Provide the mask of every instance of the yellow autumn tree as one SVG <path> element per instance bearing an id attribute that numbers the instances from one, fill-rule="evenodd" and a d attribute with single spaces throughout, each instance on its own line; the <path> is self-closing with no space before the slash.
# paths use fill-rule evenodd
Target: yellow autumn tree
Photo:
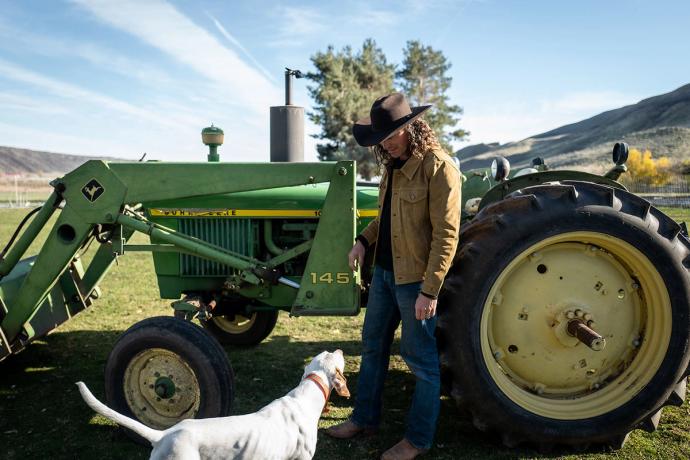
<path id="1" fill-rule="evenodd" d="M 670 181 L 671 175 L 671 165 L 670 160 L 666 157 L 661 157 L 657 159 L 652 158 L 652 153 L 648 148 L 642 152 L 638 149 L 632 148 L 629 152 L 628 160 L 626 164 L 630 173 L 631 179 L 639 183 L 650 185 L 664 185 Z"/>

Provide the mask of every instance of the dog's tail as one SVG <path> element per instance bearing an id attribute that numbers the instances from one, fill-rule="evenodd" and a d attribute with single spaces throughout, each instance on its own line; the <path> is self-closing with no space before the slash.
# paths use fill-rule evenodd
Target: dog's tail
<path id="1" fill-rule="evenodd" d="M 157 430 L 150 428 L 135 420 L 119 413 L 113 410 L 98 400 L 90 391 L 82 381 L 76 383 L 78 387 L 82 397 L 89 407 L 90 407 L 96 412 L 114 421 L 120 425 L 131 430 L 140 436 L 146 439 L 153 444 L 161 439 L 163 435 L 162 431 Z"/>

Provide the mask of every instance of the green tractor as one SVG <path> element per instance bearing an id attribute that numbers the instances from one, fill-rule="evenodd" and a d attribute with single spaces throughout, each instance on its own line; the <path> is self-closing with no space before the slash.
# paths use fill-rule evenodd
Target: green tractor
<path id="1" fill-rule="evenodd" d="M 220 343 L 241 346 L 257 345 L 271 333 L 281 309 L 293 316 L 356 315 L 366 303 L 372 260 L 356 273 L 347 266 L 347 254 L 358 232 L 377 215 L 377 184 L 357 184 L 353 161 L 275 164 L 219 163 L 216 147 L 222 143 L 222 130 L 204 131 L 211 152 L 208 163 L 111 162 L 91 161 L 52 183 L 55 191 L 22 234 L 18 229 L 0 259 L 0 360 L 9 357 L 95 302 L 101 293 L 97 285 L 117 257 L 132 251 L 152 251 L 161 298 L 172 299 L 173 315 L 146 319 L 125 330 L 108 357 L 105 372 L 108 405 L 155 428 L 166 428 L 185 418 L 229 415 L 234 392 L 232 368 Z M 556 445 L 583 447 L 591 444 L 620 447 L 632 429 L 655 430 L 663 406 L 683 404 L 690 356 L 690 244 L 686 229 L 615 181 L 625 170 L 627 145 L 616 144 L 613 169 L 602 176 L 573 171 L 549 171 L 541 161 L 510 176 L 508 160 L 497 158 L 491 169 L 464 172 L 461 241 L 439 299 L 438 337 L 444 387 L 479 429 L 497 432 L 508 447 L 527 442 L 545 450 Z M 56 211 L 58 218 L 38 256 L 20 260 L 30 244 Z M 131 244 L 133 232 L 148 234 L 151 244 Z M 94 240 L 100 246 L 86 264 L 82 255 Z"/>

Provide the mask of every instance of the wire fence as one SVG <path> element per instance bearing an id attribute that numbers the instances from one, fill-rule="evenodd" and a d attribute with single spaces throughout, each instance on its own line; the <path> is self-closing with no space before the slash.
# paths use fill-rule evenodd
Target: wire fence
<path id="1" fill-rule="evenodd" d="M 44 202 L 50 194 L 52 190 L 48 184 L 50 178 L 35 176 L 5 175 L 0 175 L 0 208 L 23 208 L 34 207 Z"/>
<path id="2" fill-rule="evenodd" d="M 646 199 L 656 206 L 672 207 L 690 209 L 690 176 L 677 175 L 672 177 L 670 181 L 664 185 L 658 186 L 651 185 L 647 182 L 625 179 L 624 184 L 630 191 Z M 15 177 L 8 180 L 0 181 L 0 208 L 20 208 L 33 207 L 39 205 L 47 199 L 51 190 L 47 188 L 45 179 L 34 179 L 30 181 L 17 181 Z"/>
<path id="3" fill-rule="evenodd" d="M 659 206 L 683 208 L 690 209 L 690 177 L 677 175 L 679 176 L 673 176 L 669 182 L 663 185 L 654 185 L 641 181 L 626 181 L 624 184 L 630 191 L 644 198 L 649 201 L 655 206 Z"/>

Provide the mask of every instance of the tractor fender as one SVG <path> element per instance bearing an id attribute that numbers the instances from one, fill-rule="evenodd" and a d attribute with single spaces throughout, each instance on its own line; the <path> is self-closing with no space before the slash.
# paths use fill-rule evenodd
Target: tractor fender
<path id="1" fill-rule="evenodd" d="M 569 181 L 577 181 L 594 183 L 611 187 L 617 189 L 628 191 L 622 184 L 611 179 L 601 176 L 584 172 L 576 171 L 556 170 L 527 174 L 512 178 L 495 185 L 483 196 L 478 208 L 481 210 L 487 206 L 503 199 L 507 196 L 516 191 L 524 188 L 552 182 Z"/>

